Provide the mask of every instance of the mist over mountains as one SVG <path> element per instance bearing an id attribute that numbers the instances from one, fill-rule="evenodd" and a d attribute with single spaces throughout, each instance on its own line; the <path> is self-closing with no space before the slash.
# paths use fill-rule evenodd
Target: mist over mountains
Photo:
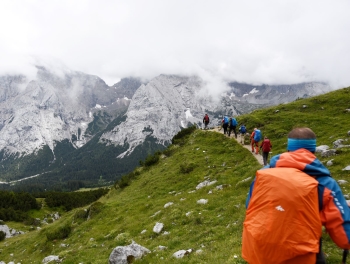
<path id="1" fill-rule="evenodd" d="M 211 119 L 211 125 L 216 125 L 224 114 L 237 116 L 265 106 L 283 103 L 324 93 L 333 89 L 325 83 L 308 83 L 289 85 L 263 85 L 257 86 L 232 82 L 227 84 L 227 90 L 217 98 L 205 92 L 206 82 L 197 76 L 160 75 L 148 81 L 143 81 L 137 78 L 126 78 L 110 87 L 99 77 L 69 70 L 59 73 L 55 73 L 44 67 L 38 65 L 36 78 L 30 79 L 23 75 L 9 76 L 0 76 L 0 181 L 6 183 L 1 185 L 2 189 L 29 186 L 44 189 L 55 187 L 57 189 L 72 189 L 82 186 L 103 185 L 114 181 L 135 168 L 139 162 L 155 151 L 164 148 L 171 143 L 172 137 L 182 129 L 194 124 L 201 126 L 204 113 L 208 112 Z M 28 177 L 33 177 L 26 180 L 21 180 Z"/>

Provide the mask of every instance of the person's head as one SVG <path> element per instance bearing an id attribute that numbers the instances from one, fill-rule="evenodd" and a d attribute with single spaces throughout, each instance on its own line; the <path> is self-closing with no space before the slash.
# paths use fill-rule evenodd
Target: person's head
<path id="1" fill-rule="evenodd" d="M 254 128 L 254 131 L 258 130 L 256 129 L 258 128 Z"/>
<path id="2" fill-rule="evenodd" d="M 297 127 L 299 128 L 295 128 L 289 132 L 288 137 L 288 141 L 287 150 L 290 151 L 294 151 L 298 149 L 303 148 L 308 150 L 312 152 L 315 152 L 316 148 L 316 136 L 314 132 L 309 128 L 305 127 Z"/>

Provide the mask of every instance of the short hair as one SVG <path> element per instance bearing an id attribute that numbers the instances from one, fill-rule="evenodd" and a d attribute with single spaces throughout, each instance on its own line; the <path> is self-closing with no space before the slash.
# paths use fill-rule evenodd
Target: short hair
<path id="1" fill-rule="evenodd" d="M 310 128 L 306 127 L 297 127 L 290 131 L 288 135 L 288 138 L 297 139 L 316 139 L 316 135 Z"/>

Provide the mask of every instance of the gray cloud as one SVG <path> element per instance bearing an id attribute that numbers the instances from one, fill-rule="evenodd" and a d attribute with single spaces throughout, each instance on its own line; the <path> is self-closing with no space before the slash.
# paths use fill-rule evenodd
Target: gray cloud
<path id="1" fill-rule="evenodd" d="M 346 0 L 329 1 L 323 0 L 298 1 L 264 0 L 241 1 L 215 0 L 202 1 L 198 0 L 124 0 L 73 0 L 50 1 L 38 0 L 24 1 L 22 0 L 0 1 L 0 27 L 1 31 L 0 52 L 1 59 L 0 74 L 22 72 L 33 74 L 32 66 L 39 60 L 53 66 L 57 60 L 71 69 L 97 75 L 111 85 L 122 77 L 135 76 L 149 79 L 161 74 L 199 74 L 213 87 L 217 84 L 224 89 L 223 81 L 236 81 L 254 84 L 284 84 L 311 81 L 325 81 L 338 88 L 350 85 L 350 56 L 348 50 L 350 43 L 350 19 L 347 13 L 350 8 L 350 2 Z"/>

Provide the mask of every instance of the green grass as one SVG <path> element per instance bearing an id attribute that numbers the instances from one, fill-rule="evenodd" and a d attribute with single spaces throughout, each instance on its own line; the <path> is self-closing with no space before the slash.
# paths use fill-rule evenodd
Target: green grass
<path id="1" fill-rule="evenodd" d="M 234 140 L 212 131 L 196 130 L 192 133 L 174 141 L 175 145 L 169 147 L 154 165 L 137 169 L 138 173 L 125 188 L 116 189 L 112 188 L 108 194 L 92 205 L 66 212 L 61 219 L 34 231 L 0 242 L 0 260 L 7 262 L 11 261 L 25 263 L 41 263 L 42 259 L 49 255 L 58 255 L 64 259 L 62 263 L 107 263 L 110 254 L 115 247 L 127 245 L 134 241 L 152 252 L 134 263 L 245 263 L 241 256 L 241 243 L 242 225 L 245 214 L 245 199 L 256 170 L 261 167 L 249 151 L 241 146 Z M 348 139 L 347 133 L 350 116 L 345 110 L 350 108 L 350 89 L 348 88 L 324 95 L 255 111 L 253 113 L 238 117 L 239 123 L 245 123 L 249 131 L 258 126 L 264 135 L 268 135 L 273 145 L 273 153 L 277 154 L 286 151 L 286 135 L 294 126 L 308 126 L 316 132 L 318 145 L 328 145 L 332 148 L 332 142 L 338 138 Z M 349 180 L 350 172 L 341 170 L 350 164 L 350 148 L 339 149 L 336 156 L 329 158 L 318 157 L 324 162 L 334 158 L 334 165 L 329 168 L 334 178 Z M 324 251 L 328 256 L 327 263 L 340 263 L 341 252 L 324 233 Z M 173 253 L 182 249 L 191 249 L 195 251 L 182 259 L 172 257 Z M 162 222 L 169 235 L 157 234 L 152 231 L 156 222 Z M 213 185 L 196 190 L 196 186 L 206 179 L 218 181 Z M 55 239 L 53 235 L 70 228 L 70 232 L 62 232 L 67 238 Z M 349 183 L 342 186 L 344 194 L 349 194 Z M 209 199 L 207 204 L 197 204 L 198 199 Z M 85 218 L 83 208 L 89 212 L 90 218 Z M 174 202 L 171 206 L 164 208 L 165 203 Z M 166 246 L 167 250 L 159 250 L 158 246 Z M 203 250 L 201 254 L 194 253 L 199 249 Z M 17 223 L 15 228 L 21 230 L 21 226 Z M 23 231 L 30 230 L 22 225 Z M 224 189 L 216 189 L 221 184 Z M 62 248 L 61 244 L 69 245 Z M 14 223 L 6 223 L 10 226 Z"/>

